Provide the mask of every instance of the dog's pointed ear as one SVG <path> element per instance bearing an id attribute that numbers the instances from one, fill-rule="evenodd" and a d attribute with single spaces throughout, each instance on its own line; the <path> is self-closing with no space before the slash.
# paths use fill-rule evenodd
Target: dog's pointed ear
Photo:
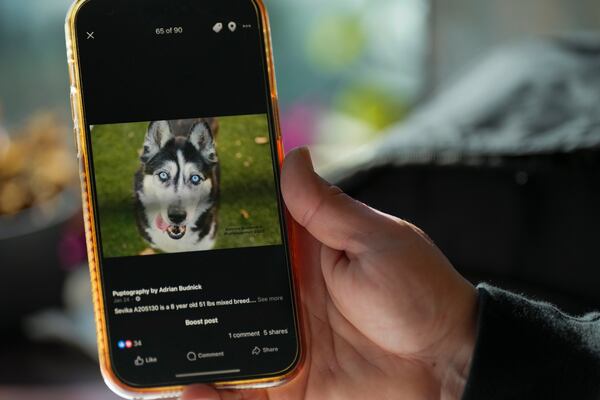
<path id="1" fill-rule="evenodd" d="M 153 158 L 159 151 L 161 147 L 165 145 L 167 141 L 173 137 L 171 130 L 167 121 L 155 121 L 150 123 L 145 139 L 143 151 L 141 157 L 141 162 L 146 162 Z"/>
<path id="2" fill-rule="evenodd" d="M 219 160 L 216 151 L 216 147 L 213 135 L 210 128 L 206 122 L 200 122 L 195 124 L 192 128 L 190 135 L 190 141 L 200 152 L 206 161 L 210 163 L 215 163 Z"/>

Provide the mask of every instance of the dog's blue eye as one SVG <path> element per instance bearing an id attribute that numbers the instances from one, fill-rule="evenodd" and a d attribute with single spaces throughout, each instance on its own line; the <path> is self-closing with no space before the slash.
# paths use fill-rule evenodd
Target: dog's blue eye
<path id="1" fill-rule="evenodd" d="M 169 174 L 168 173 L 163 171 L 164 172 L 160 172 L 158 176 L 159 178 L 162 182 L 166 182 L 169 178 Z"/>
<path id="2" fill-rule="evenodd" d="M 202 180 L 202 178 L 198 175 L 192 175 L 190 178 L 191 182 L 196 185 L 200 183 Z"/>

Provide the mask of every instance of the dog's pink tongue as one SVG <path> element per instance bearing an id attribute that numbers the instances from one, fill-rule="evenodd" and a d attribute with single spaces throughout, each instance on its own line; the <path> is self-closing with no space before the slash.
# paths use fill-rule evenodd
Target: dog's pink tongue
<path id="1" fill-rule="evenodd" d="M 164 220 L 160 214 L 159 213 L 156 219 L 156 225 L 159 230 L 163 231 L 163 232 L 167 230 L 169 226 Z"/>

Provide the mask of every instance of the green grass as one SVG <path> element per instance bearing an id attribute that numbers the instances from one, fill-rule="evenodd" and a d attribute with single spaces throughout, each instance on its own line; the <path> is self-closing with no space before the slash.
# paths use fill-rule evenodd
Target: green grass
<path id="1" fill-rule="evenodd" d="M 220 128 L 217 139 L 217 146 L 221 169 L 221 193 L 218 217 L 219 223 L 216 248 L 228 248 L 270 245 L 281 243 L 281 237 L 270 145 L 255 143 L 255 137 L 269 137 L 267 116 L 263 115 L 219 117 Z M 129 123 L 127 124 L 99 125 L 92 130 L 92 142 L 103 251 L 105 256 L 112 257 L 136 255 L 149 247 L 139 234 L 135 221 L 133 205 L 133 177 L 140 165 L 139 155 L 148 123 Z"/>

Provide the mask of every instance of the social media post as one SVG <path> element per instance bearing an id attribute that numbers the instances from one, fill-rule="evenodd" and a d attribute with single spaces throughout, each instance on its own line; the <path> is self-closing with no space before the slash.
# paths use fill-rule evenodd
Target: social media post
<path id="1" fill-rule="evenodd" d="M 163 272 L 149 271 L 148 275 L 139 279 L 123 279 L 111 289 L 105 291 L 108 316 L 111 322 L 111 347 L 113 355 L 119 362 L 119 371 L 142 381 L 155 374 L 163 379 L 191 380 L 195 381 L 221 379 L 228 379 L 232 375 L 240 376 L 282 369 L 288 366 L 295 356 L 297 339 L 290 294 L 286 289 L 285 274 L 272 270 L 269 265 L 257 266 L 240 263 L 233 267 L 212 270 L 212 258 L 193 274 L 196 278 L 184 277 L 181 271 L 189 270 L 189 266 L 180 264 Z M 129 276 L 127 271 L 111 268 L 110 274 Z M 234 253 L 243 250 L 222 250 Z M 157 257 L 171 258 L 177 255 Z M 214 260 L 224 258 L 217 255 Z"/>
<path id="2" fill-rule="evenodd" d="M 118 290 L 111 290 L 112 308 L 108 311 L 115 316 L 124 316 L 155 315 L 169 313 L 183 312 L 180 325 L 186 327 L 219 325 L 219 315 L 225 310 L 228 314 L 233 307 L 251 305 L 264 305 L 284 302 L 283 294 L 270 295 L 266 293 L 258 296 L 236 296 L 232 297 L 205 293 L 203 284 L 197 283 L 189 284 L 171 285 Z M 253 336 L 262 336 L 260 331 L 254 332 L 230 332 L 228 336 L 232 339 Z M 266 330 L 271 335 L 279 333 L 288 333 L 288 328 Z"/>
<path id="3" fill-rule="evenodd" d="M 267 114 L 96 125 L 90 127 L 90 131 L 102 252 L 104 258 L 277 245 L 282 243 L 279 210 Z"/>

